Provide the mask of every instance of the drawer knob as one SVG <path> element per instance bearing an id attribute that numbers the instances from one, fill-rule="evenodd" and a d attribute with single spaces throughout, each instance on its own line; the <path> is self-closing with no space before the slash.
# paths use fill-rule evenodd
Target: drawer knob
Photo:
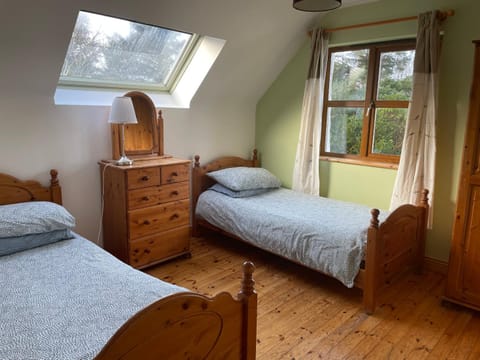
<path id="1" fill-rule="evenodd" d="M 149 199 L 149 197 L 147 196 L 143 196 L 142 199 L 144 201 L 148 201 Z"/>
<path id="2" fill-rule="evenodd" d="M 173 196 L 178 196 L 179 194 L 179 192 L 177 191 L 172 191 L 171 194 Z"/>
<path id="3" fill-rule="evenodd" d="M 168 182 L 174 182 L 176 177 L 178 177 L 178 173 L 176 172 L 172 172 L 169 177 L 168 180 Z"/>
<path id="4" fill-rule="evenodd" d="M 150 225 L 150 221 L 148 220 L 144 220 L 143 223 L 145 225 Z"/>
<path id="5" fill-rule="evenodd" d="M 143 176 L 141 177 L 141 181 L 148 181 L 150 179 L 148 175 Z"/>
<path id="6" fill-rule="evenodd" d="M 174 220 L 180 217 L 179 216 L 179 215 L 175 213 L 176 214 L 173 214 L 170 218 L 170 220 Z"/>

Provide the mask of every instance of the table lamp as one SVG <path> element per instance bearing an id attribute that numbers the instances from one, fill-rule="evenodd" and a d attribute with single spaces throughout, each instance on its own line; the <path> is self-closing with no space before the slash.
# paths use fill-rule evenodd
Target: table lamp
<path id="1" fill-rule="evenodd" d="M 116 97 L 113 101 L 108 122 L 110 123 L 119 124 L 121 133 L 120 136 L 120 145 L 121 155 L 120 159 L 115 161 L 115 165 L 130 165 L 134 162 L 125 155 L 124 142 L 124 128 L 125 124 L 136 124 L 137 120 L 133 103 L 131 98 L 126 96 Z"/>

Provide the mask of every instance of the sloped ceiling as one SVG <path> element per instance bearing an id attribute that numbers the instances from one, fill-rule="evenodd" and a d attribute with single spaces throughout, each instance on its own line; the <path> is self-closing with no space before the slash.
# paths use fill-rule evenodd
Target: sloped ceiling
<path id="1" fill-rule="evenodd" d="M 2 54 L 0 58 L 0 78 L 4 85 L 0 87 L 0 96 L 19 96 L 27 93 L 53 97 L 59 74 L 78 11 L 87 10 L 177 29 L 221 38 L 227 41 L 224 49 L 199 91 L 204 96 L 226 101 L 234 99 L 250 106 L 254 105 L 288 61 L 304 42 L 306 31 L 319 21 L 321 14 L 299 12 L 292 8 L 291 0 L 173 0 L 50 0 L 34 1 L 19 0 L 15 1 L 1 1 L 0 14 Z M 365 0 L 344 0 L 344 7 L 366 2 Z"/>

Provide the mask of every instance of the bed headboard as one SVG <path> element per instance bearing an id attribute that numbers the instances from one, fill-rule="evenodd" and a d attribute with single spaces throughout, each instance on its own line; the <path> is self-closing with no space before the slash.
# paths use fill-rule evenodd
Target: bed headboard
<path id="1" fill-rule="evenodd" d="M 62 203 L 62 197 L 61 188 L 59 183 L 57 170 L 52 169 L 50 172 L 51 177 L 49 186 L 42 186 L 39 182 L 32 180 L 22 181 L 10 175 L 0 173 L 0 205 L 2 205 L 32 201 L 47 201 L 54 202 L 61 205 Z"/>
<path id="2" fill-rule="evenodd" d="M 206 175 L 209 172 L 232 167 L 258 167 L 259 165 L 257 150 L 255 148 L 253 151 L 252 159 L 250 160 L 234 156 L 227 156 L 218 158 L 202 166 L 200 164 L 200 155 L 195 155 L 194 159 L 195 159 L 192 177 L 192 206 L 193 216 L 195 213 L 195 209 L 197 200 L 201 193 L 207 189 L 215 183 L 215 181 Z"/>

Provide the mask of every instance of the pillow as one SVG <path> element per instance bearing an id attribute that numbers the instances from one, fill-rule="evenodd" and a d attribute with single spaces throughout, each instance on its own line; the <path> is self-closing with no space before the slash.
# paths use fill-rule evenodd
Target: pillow
<path id="1" fill-rule="evenodd" d="M 271 190 L 271 188 L 261 189 L 255 189 L 236 191 L 230 189 L 222 185 L 217 183 L 208 189 L 212 190 L 234 198 L 242 198 L 249 197 L 257 195 L 262 194 Z"/>
<path id="2" fill-rule="evenodd" d="M 256 189 L 262 189 L 277 188 L 281 186 L 281 181 L 267 170 L 263 168 L 247 167 L 233 167 L 207 173 L 207 175 L 222 185 L 232 190 L 237 191 Z"/>
<path id="3" fill-rule="evenodd" d="M 54 203 L 41 201 L 42 202 L 29 202 L 14 204 L 0 206 L 0 238 L 14 237 L 48 232 L 59 230 L 72 229 L 75 225 L 75 218 L 63 207 Z"/>
<path id="4" fill-rule="evenodd" d="M 0 256 L 11 254 L 18 252 L 64 240 L 74 238 L 69 228 L 62 230 L 56 230 L 51 232 L 47 232 L 36 234 L 31 234 L 20 236 L 14 237 L 0 238 Z"/>

